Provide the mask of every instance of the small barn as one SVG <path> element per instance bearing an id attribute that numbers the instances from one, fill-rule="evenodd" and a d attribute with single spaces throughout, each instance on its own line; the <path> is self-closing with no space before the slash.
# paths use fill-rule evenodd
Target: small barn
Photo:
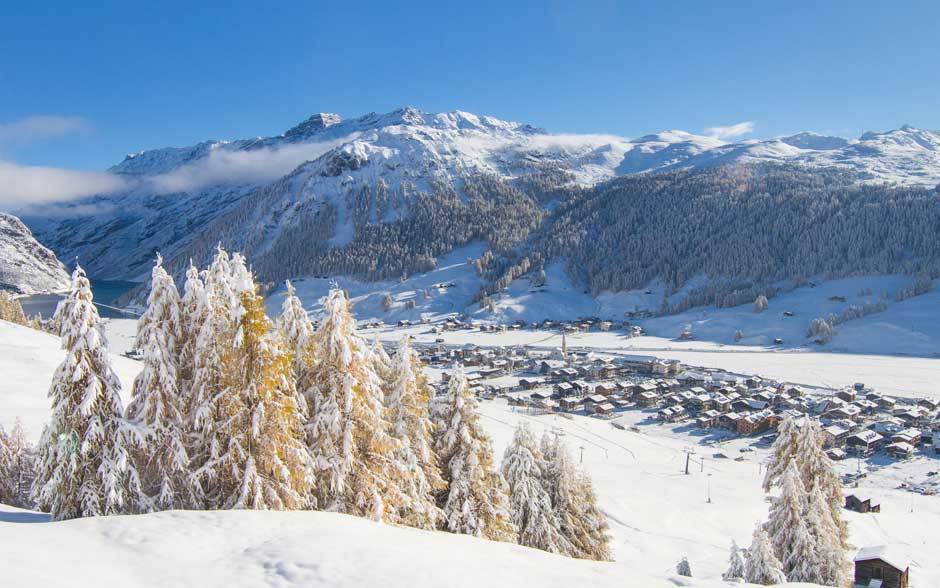
<path id="1" fill-rule="evenodd" d="M 880 504 L 873 502 L 871 498 L 865 498 L 855 495 L 849 495 L 845 497 L 845 507 L 846 509 L 861 513 L 880 513 Z"/>
<path id="2" fill-rule="evenodd" d="M 909 565 L 905 557 L 886 546 L 863 547 L 854 558 L 855 576 L 854 581 L 856 586 L 875 588 L 909 588 Z"/>

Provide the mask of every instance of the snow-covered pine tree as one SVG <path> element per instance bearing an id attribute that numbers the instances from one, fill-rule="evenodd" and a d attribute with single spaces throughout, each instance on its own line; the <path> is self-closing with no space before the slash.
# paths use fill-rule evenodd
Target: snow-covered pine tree
<path id="1" fill-rule="evenodd" d="M 293 286 L 289 280 L 285 282 L 286 292 L 282 307 L 282 311 L 277 321 L 276 326 L 293 357 L 293 371 L 295 379 L 299 377 L 304 361 L 305 354 L 308 349 L 310 338 L 313 332 L 312 323 L 295 291 Z"/>
<path id="2" fill-rule="evenodd" d="M 128 497 L 129 501 L 136 501 L 135 509 L 141 512 L 200 507 L 198 485 L 190 468 L 186 442 L 185 402 L 181 394 L 179 374 L 180 344 L 183 332 L 180 299 L 173 279 L 162 266 L 162 257 L 158 256 L 152 272 L 151 289 L 146 310 L 139 319 L 135 347 L 143 353 L 143 367 L 134 382 L 132 398 L 127 410 L 127 418 L 145 430 L 144 442 L 132 450 L 131 457 L 140 476 L 140 491 Z"/>
<path id="3" fill-rule="evenodd" d="M 807 508 L 807 494 L 795 463 L 791 461 L 780 480 L 780 493 L 772 498 L 768 521 L 765 525 L 776 555 L 781 562 L 787 579 L 792 582 L 814 582 L 817 576 L 816 572 L 817 564 L 815 539 L 807 526 L 804 516 Z"/>
<path id="4" fill-rule="evenodd" d="M 67 311 L 61 317 L 62 344 L 67 356 L 55 371 L 49 393 L 52 406 L 51 416 L 39 444 L 37 474 L 34 483 L 34 495 L 40 509 L 50 512 L 53 520 L 120 513 L 126 509 L 125 501 L 128 478 L 133 485 L 138 476 L 129 465 L 128 445 L 141 439 L 138 431 L 124 420 L 119 381 L 110 364 L 110 357 L 101 339 L 98 312 L 93 304 L 90 286 L 82 268 L 75 267 Z"/>
<path id="5" fill-rule="evenodd" d="M 762 525 L 758 524 L 754 532 L 745 565 L 744 578 L 748 583 L 762 585 L 773 585 L 785 583 L 787 580 L 782 568 L 782 564 L 776 556 L 769 535 Z"/>
<path id="6" fill-rule="evenodd" d="M 301 386 L 311 413 L 307 438 L 318 472 L 313 497 L 313 507 L 323 510 L 333 510 L 385 521 L 407 505 L 407 497 L 400 491 L 401 477 L 407 474 L 394 457 L 400 443 L 388 434 L 389 428 L 385 413 L 383 383 L 376 372 L 372 352 L 356 331 L 356 324 L 343 291 L 334 287 L 327 297 L 320 326 L 311 338 L 310 365 L 305 372 Z"/>
<path id="7" fill-rule="evenodd" d="M 219 414 L 219 437 L 226 440 L 220 448 L 221 452 L 213 468 L 217 473 L 221 508 L 288 510 L 305 508 L 313 478 L 313 465 L 303 438 L 303 426 L 307 418 L 298 404 L 293 380 L 291 356 L 277 336 L 270 333 L 272 326 L 270 320 L 265 316 L 263 299 L 257 294 L 242 291 L 235 344 L 223 354 L 222 390 L 216 408 Z"/>
<path id="8" fill-rule="evenodd" d="M 742 551 L 734 540 L 732 541 L 729 557 L 729 564 L 727 569 L 722 575 L 722 579 L 726 581 L 742 580 L 745 578 L 746 570 L 745 562 L 742 556 Z"/>
<path id="9" fill-rule="evenodd" d="M 32 508 L 32 501 L 30 494 L 30 487 L 35 474 L 35 461 L 32 447 L 28 439 L 21 420 L 17 418 L 12 429 L 8 433 L 0 426 L 0 503 L 22 508 Z"/>
<path id="10" fill-rule="evenodd" d="M 513 440 L 505 452 L 501 468 L 502 473 L 509 490 L 510 513 L 514 524 L 518 532 L 518 543 L 554 553 L 568 553 L 573 550 L 569 541 L 562 535 L 559 522 L 552 507 L 551 501 L 543 480 L 544 473 L 540 467 L 543 459 L 537 441 L 525 423 L 516 428 Z"/>
<path id="11" fill-rule="evenodd" d="M 786 418 L 779 423 L 777 430 L 777 436 L 773 444 L 770 459 L 766 465 L 763 487 L 765 492 L 769 492 L 772 486 L 778 483 L 785 470 L 794 459 L 800 443 L 800 419 Z"/>
<path id="12" fill-rule="evenodd" d="M 565 554 L 576 558 L 606 561 L 611 558 L 607 521 L 599 509 L 591 481 L 586 472 L 576 467 L 567 448 L 557 436 L 546 433 L 542 436 L 541 448 L 543 463 L 543 484 L 549 496 L 561 533 L 570 545 Z"/>
<path id="13" fill-rule="evenodd" d="M 769 306 L 767 297 L 763 294 L 758 296 L 755 300 L 753 308 L 755 313 L 760 313 L 766 310 Z"/>
<path id="14" fill-rule="evenodd" d="M 243 254 L 237 252 L 232 255 L 230 266 L 231 273 L 230 280 L 233 296 L 232 304 L 233 308 L 237 308 L 241 300 L 241 295 L 244 293 L 255 294 L 256 286 L 251 270 L 248 268 L 247 261 Z"/>
<path id="15" fill-rule="evenodd" d="M 849 585 L 851 567 L 844 547 L 840 528 L 831 516 L 829 500 L 818 485 L 814 485 L 808 492 L 805 518 L 807 526 L 814 539 L 815 551 L 814 582 L 826 586 L 843 587 Z"/>
<path id="16" fill-rule="evenodd" d="M 451 532 L 471 535 L 499 541 L 515 541 L 516 533 L 511 521 L 505 481 L 495 467 L 491 441 L 480 425 L 476 397 L 471 393 L 463 370 L 458 368 L 451 378 L 446 396 L 433 404 L 434 421 L 437 425 L 435 433 L 435 448 L 447 487 L 438 497 L 438 504 L 445 514 L 442 528 Z"/>
<path id="17" fill-rule="evenodd" d="M 824 449 L 824 437 L 819 423 L 812 419 L 804 419 L 798 435 L 795 458 L 804 486 L 808 490 L 816 488 L 825 499 L 828 507 L 827 512 L 833 526 L 837 530 L 839 542 L 843 550 L 848 550 L 848 529 L 841 517 L 841 513 L 844 501 L 840 479 Z M 846 554 L 842 553 L 841 559 L 846 559 Z"/>
<path id="18" fill-rule="evenodd" d="M 179 360 L 179 380 L 182 393 L 188 403 L 191 398 L 191 393 L 189 389 L 192 383 L 195 360 L 197 341 L 199 334 L 210 315 L 210 310 L 204 282 L 197 267 L 191 263 L 187 270 L 184 291 L 181 301 L 181 338 L 178 346 Z"/>
<path id="19" fill-rule="evenodd" d="M 371 346 L 371 351 L 373 355 L 373 360 L 376 372 L 384 382 L 390 382 L 392 378 L 392 367 L 393 363 L 392 359 L 387 352 L 384 346 L 377 336 L 373 339 Z"/>
<path id="20" fill-rule="evenodd" d="M 200 294 L 198 281 L 192 280 L 193 294 L 186 304 L 193 303 L 194 322 L 187 325 L 192 339 L 192 360 L 190 379 L 186 380 L 187 421 L 189 433 L 188 454 L 202 492 L 202 502 L 205 508 L 214 509 L 222 507 L 219 473 L 215 467 L 227 442 L 219 429 L 222 418 L 217 408 L 222 393 L 223 357 L 234 345 L 236 303 L 240 306 L 232 286 L 232 270 L 227 252 L 219 244 L 215 257 L 204 275 L 204 293 Z M 199 326 L 197 316 L 203 321 Z"/>
<path id="21" fill-rule="evenodd" d="M 408 504 L 397 513 L 398 522 L 414 527 L 430 529 L 436 528 L 442 513 L 435 503 L 434 495 L 446 488 L 432 445 L 433 426 L 429 414 L 432 392 L 422 369 L 419 358 L 411 347 L 409 337 L 404 337 L 389 367 L 389 385 L 386 398 L 391 435 L 400 442 L 395 459 L 408 472 L 401 480 L 401 490 L 408 499 Z"/>
<path id="22" fill-rule="evenodd" d="M 677 564 L 676 569 L 676 573 L 681 576 L 688 577 L 692 577 L 692 572 L 690 564 L 687 557 L 683 556 Z"/>

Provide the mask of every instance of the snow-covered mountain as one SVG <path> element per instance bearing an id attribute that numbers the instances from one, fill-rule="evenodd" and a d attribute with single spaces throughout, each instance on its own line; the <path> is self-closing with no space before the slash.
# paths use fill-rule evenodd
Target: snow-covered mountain
<path id="1" fill-rule="evenodd" d="M 157 250 L 178 263 L 200 256 L 219 239 L 256 257 L 284 248 L 283 235 L 290 230 L 317 224 L 317 241 L 310 247 L 320 250 L 348 245 L 362 233 L 363 223 L 390 223 L 414 214 L 414 195 L 451 191 L 466 202 L 465 179 L 483 174 L 512 183 L 528 177 L 544 188 L 569 184 L 586 186 L 623 175 L 741 163 L 781 162 L 813 168 L 834 167 L 853 173 L 860 180 L 934 185 L 940 181 L 940 133 L 906 127 L 884 133 L 867 133 L 855 141 L 806 133 L 763 141 L 730 142 L 680 131 L 669 131 L 632 140 L 610 135 L 555 135 L 533 126 L 460 111 L 432 114 L 408 107 L 384 114 L 373 113 L 346 121 L 336 114 L 318 113 L 277 136 L 231 141 L 207 141 L 190 147 L 157 149 L 131 155 L 108 171 L 121 179 L 124 189 L 49 209 L 32 209 L 26 218 L 41 239 L 63 256 L 77 256 L 97 279 L 144 279 Z M 309 229 L 301 235 L 310 241 Z"/>
<path id="2" fill-rule="evenodd" d="M 68 274 L 53 252 L 38 242 L 31 232 L 19 218 L 0 212 L 0 290 L 7 290 L 24 294 L 42 293 L 60 291 L 66 289 L 69 283 Z"/>

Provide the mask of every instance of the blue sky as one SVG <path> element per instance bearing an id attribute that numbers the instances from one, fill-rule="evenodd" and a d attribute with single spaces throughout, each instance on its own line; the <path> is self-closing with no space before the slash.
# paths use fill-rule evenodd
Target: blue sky
<path id="1" fill-rule="evenodd" d="M 558 132 L 597 132 L 636 136 L 674 127 L 699 133 L 709 127 L 754 121 L 756 138 L 807 130 L 854 136 L 867 129 L 884 130 L 906 123 L 929 128 L 940 128 L 939 2 L 574 2 L 284 2 L 229 2 L 30 2 L 6 3 L 0 15 L 0 161 L 98 171 L 121 160 L 126 152 L 169 145 L 185 145 L 209 138 L 234 138 L 277 134 L 316 111 L 333 111 L 348 117 L 410 105 L 429 111 L 460 109 L 528 122 Z"/>

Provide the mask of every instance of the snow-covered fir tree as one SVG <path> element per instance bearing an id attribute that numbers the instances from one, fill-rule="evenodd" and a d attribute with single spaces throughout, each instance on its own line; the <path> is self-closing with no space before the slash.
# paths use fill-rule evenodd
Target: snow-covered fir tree
<path id="1" fill-rule="evenodd" d="M 458 368 L 452 376 L 445 396 L 432 405 L 435 424 L 435 448 L 448 489 L 439 495 L 438 502 L 444 513 L 443 530 L 501 541 L 515 541 L 516 534 L 510 517 L 506 486 L 501 474 L 495 468 L 492 444 L 479 422 L 477 400 L 471 392 L 462 369 Z"/>
<path id="2" fill-rule="evenodd" d="M 837 530 L 839 543 L 843 551 L 848 550 L 848 529 L 841 516 L 844 501 L 840 479 L 831 460 L 824 450 L 824 434 L 817 420 L 805 418 L 800 426 L 794 455 L 805 488 L 809 491 L 815 488 L 825 501 L 827 508 L 819 512 L 827 514 L 830 520 L 825 523 L 828 529 L 830 524 Z M 847 554 L 842 552 L 841 559 L 847 561 Z"/>
<path id="3" fill-rule="evenodd" d="M 780 493 L 773 497 L 768 520 L 765 525 L 776 555 L 782 564 L 783 571 L 790 582 L 814 582 L 817 576 L 818 562 L 816 556 L 816 545 L 815 538 L 810 531 L 804 518 L 807 508 L 807 494 L 795 462 L 790 462 L 780 480 Z"/>
<path id="4" fill-rule="evenodd" d="M 409 500 L 397 514 L 398 522 L 414 527 L 430 529 L 436 528 L 442 515 L 435 502 L 434 495 L 446 488 L 432 445 L 433 426 L 429 413 L 432 391 L 423 372 L 418 356 L 411 347 L 409 337 L 404 337 L 389 367 L 389 385 L 386 396 L 390 434 L 401 443 L 396 452 L 395 459 L 408 473 L 401 481 L 401 490 Z"/>
<path id="5" fill-rule="evenodd" d="M 277 320 L 277 328 L 291 353 L 293 357 L 293 370 L 295 379 L 299 376 L 304 362 L 305 354 L 309 347 L 309 341 L 313 331 L 313 325 L 294 289 L 290 281 L 285 281 L 286 291 L 281 313 Z"/>
<path id="6" fill-rule="evenodd" d="M 133 385 L 132 399 L 127 410 L 127 418 L 144 429 L 145 441 L 133 449 L 131 456 L 140 477 L 140 491 L 128 499 L 136 501 L 135 509 L 142 512 L 200 507 L 198 485 L 191 470 L 186 445 L 186 407 L 181 391 L 179 372 L 180 347 L 183 329 L 180 298 L 173 280 L 162 266 L 162 258 L 158 255 L 152 274 L 151 289 L 146 310 L 139 319 L 135 346 L 143 355 L 142 368 Z"/>
<path id="7" fill-rule="evenodd" d="M 50 513 L 53 520 L 120 513 L 128 508 L 125 502 L 127 485 L 139 486 L 137 474 L 129 465 L 128 444 L 141 440 L 137 430 L 124 421 L 119 381 L 110 364 L 110 358 L 99 331 L 99 315 L 93 303 L 90 285 L 82 269 L 77 266 L 73 274 L 69 301 L 61 318 L 62 345 L 67 356 L 55 371 L 49 393 L 52 407 L 50 420 L 45 429 L 38 450 L 37 476 L 34 482 L 34 495 L 39 508 Z"/>
<path id="8" fill-rule="evenodd" d="M 734 540 L 732 540 L 729 556 L 729 562 L 728 567 L 722 575 L 722 579 L 726 581 L 743 580 L 746 572 L 744 559 L 742 555 L 742 551 Z"/>
<path id="9" fill-rule="evenodd" d="M 310 365 L 305 372 L 301 387 L 311 413 L 308 429 L 308 443 L 317 468 L 317 478 L 312 498 L 315 508 L 343 512 L 387 521 L 408 504 L 407 498 L 400 490 L 402 477 L 410 474 L 394 458 L 401 443 L 390 435 L 385 412 L 382 382 L 375 369 L 372 352 L 356 331 L 356 323 L 350 311 L 348 300 L 342 290 L 333 288 L 327 297 L 320 326 L 311 338 Z"/>
<path id="10" fill-rule="evenodd" d="M 785 470 L 795 458 L 800 442 L 800 419 L 786 418 L 779 423 L 777 430 L 777 435 L 772 447 L 772 453 L 766 466 L 763 486 L 764 492 L 769 492 L 774 485 L 778 483 Z"/>
<path id="11" fill-rule="evenodd" d="M 769 305 L 767 297 L 761 293 L 755 300 L 753 308 L 755 313 L 760 313 L 766 310 Z"/>
<path id="12" fill-rule="evenodd" d="M 392 372 L 392 367 L 393 363 L 391 358 L 388 354 L 378 337 L 375 337 L 372 342 L 371 348 L 374 369 L 386 387 L 390 385 L 393 377 Z"/>
<path id="13" fill-rule="evenodd" d="M 217 474 L 221 508 L 286 510 L 304 508 L 313 482 L 312 462 L 304 441 L 303 426 L 307 418 L 298 404 L 293 380 L 291 356 L 277 336 L 271 333 L 271 321 L 265 316 L 263 299 L 257 294 L 242 291 L 234 345 L 223 354 L 222 390 L 216 407 L 220 417 L 218 431 L 225 443 L 221 445 L 219 458 L 212 465 Z"/>
<path id="14" fill-rule="evenodd" d="M 807 526 L 814 539 L 815 551 L 815 563 L 813 573 L 813 582 L 826 586 L 843 587 L 849 585 L 851 577 L 851 565 L 847 556 L 842 537 L 841 530 L 831 516 L 829 499 L 818 485 L 814 485 L 808 493 L 805 518 Z"/>
<path id="15" fill-rule="evenodd" d="M 188 324 L 192 358 L 189 365 L 189 350 L 182 353 L 185 363 L 182 369 L 192 375 L 186 381 L 187 422 L 189 431 L 188 454 L 202 493 L 201 500 L 206 508 L 222 508 L 219 473 L 215 468 L 221 455 L 222 447 L 228 443 L 219 429 L 223 418 L 217 406 L 222 395 L 223 357 L 234 345 L 235 317 L 240 306 L 232 286 L 232 272 L 228 254 L 219 244 L 214 258 L 205 273 L 203 294 L 199 293 L 200 285 L 193 275 L 192 298 L 184 301 L 188 312 L 192 302 L 194 322 Z"/>
<path id="16" fill-rule="evenodd" d="M 28 439 L 21 420 L 17 418 L 12 429 L 8 433 L 0 426 L 0 503 L 22 508 L 31 508 L 32 502 L 30 495 L 31 484 L 35 474 L 35 461 L 32 447 Z"/>
<path id="17" fill-rule="evenodd" d="M 785 583 L 787 580 L 781 563 L 775 554 L 769 535 L 762 525 L 757 525 L 753 534 L 752 541 L 746 560 L 744 578 L 748 583 L 762 585 L 773 585 Z"/>
<path id="18" fill-rule="evenodd" d="M 513 440 L 506 450 L 503 459 L 501 470 L 509 490 L 510 511 L 513 523 L 517 530 L 520 544 L 555 553 L 568 553 L 573 551 L 569 541 L 561 534 L 560 524 L 553 508 L 549 494 L 546 490 L 542 467 L 543 460 L 538 443 L 526 424 L 522 424 L 516 430 Z"/>
<path id="19" fill-rule="evenodd" d="M 691 566 L 687 558 L 688 557 L 683 556 L 676 566 L 676 573 L 681 576 L 688 577 L 692 577 L 692 573 Z"/>
<path id="20" fill-rule="evenodd" d="M 561 533 L 568 542 L 570 548 L 564 553 L 572 557 L 605 561 L 611 559 L 607 519 L 599 509 L 591 481 L 586 472 L 576 467 L 567 448 L 557 436 L 546 433 L 542 438 L 541 448 L 543 463 L 543 483 L 548 493 Z"/>
<path id="21" fill-rule="evenodd" d="M 198 269 L 191 261 L 186 273 L 183 295 L 181 299 L 181 338 L 178 346 L 179 360 L 179 377 L 181 392 L 188 404 L 192 396 L 190 389 L 192 383 L 197 343 L 200 332 L 211 314 L 204 282 Z"/>

